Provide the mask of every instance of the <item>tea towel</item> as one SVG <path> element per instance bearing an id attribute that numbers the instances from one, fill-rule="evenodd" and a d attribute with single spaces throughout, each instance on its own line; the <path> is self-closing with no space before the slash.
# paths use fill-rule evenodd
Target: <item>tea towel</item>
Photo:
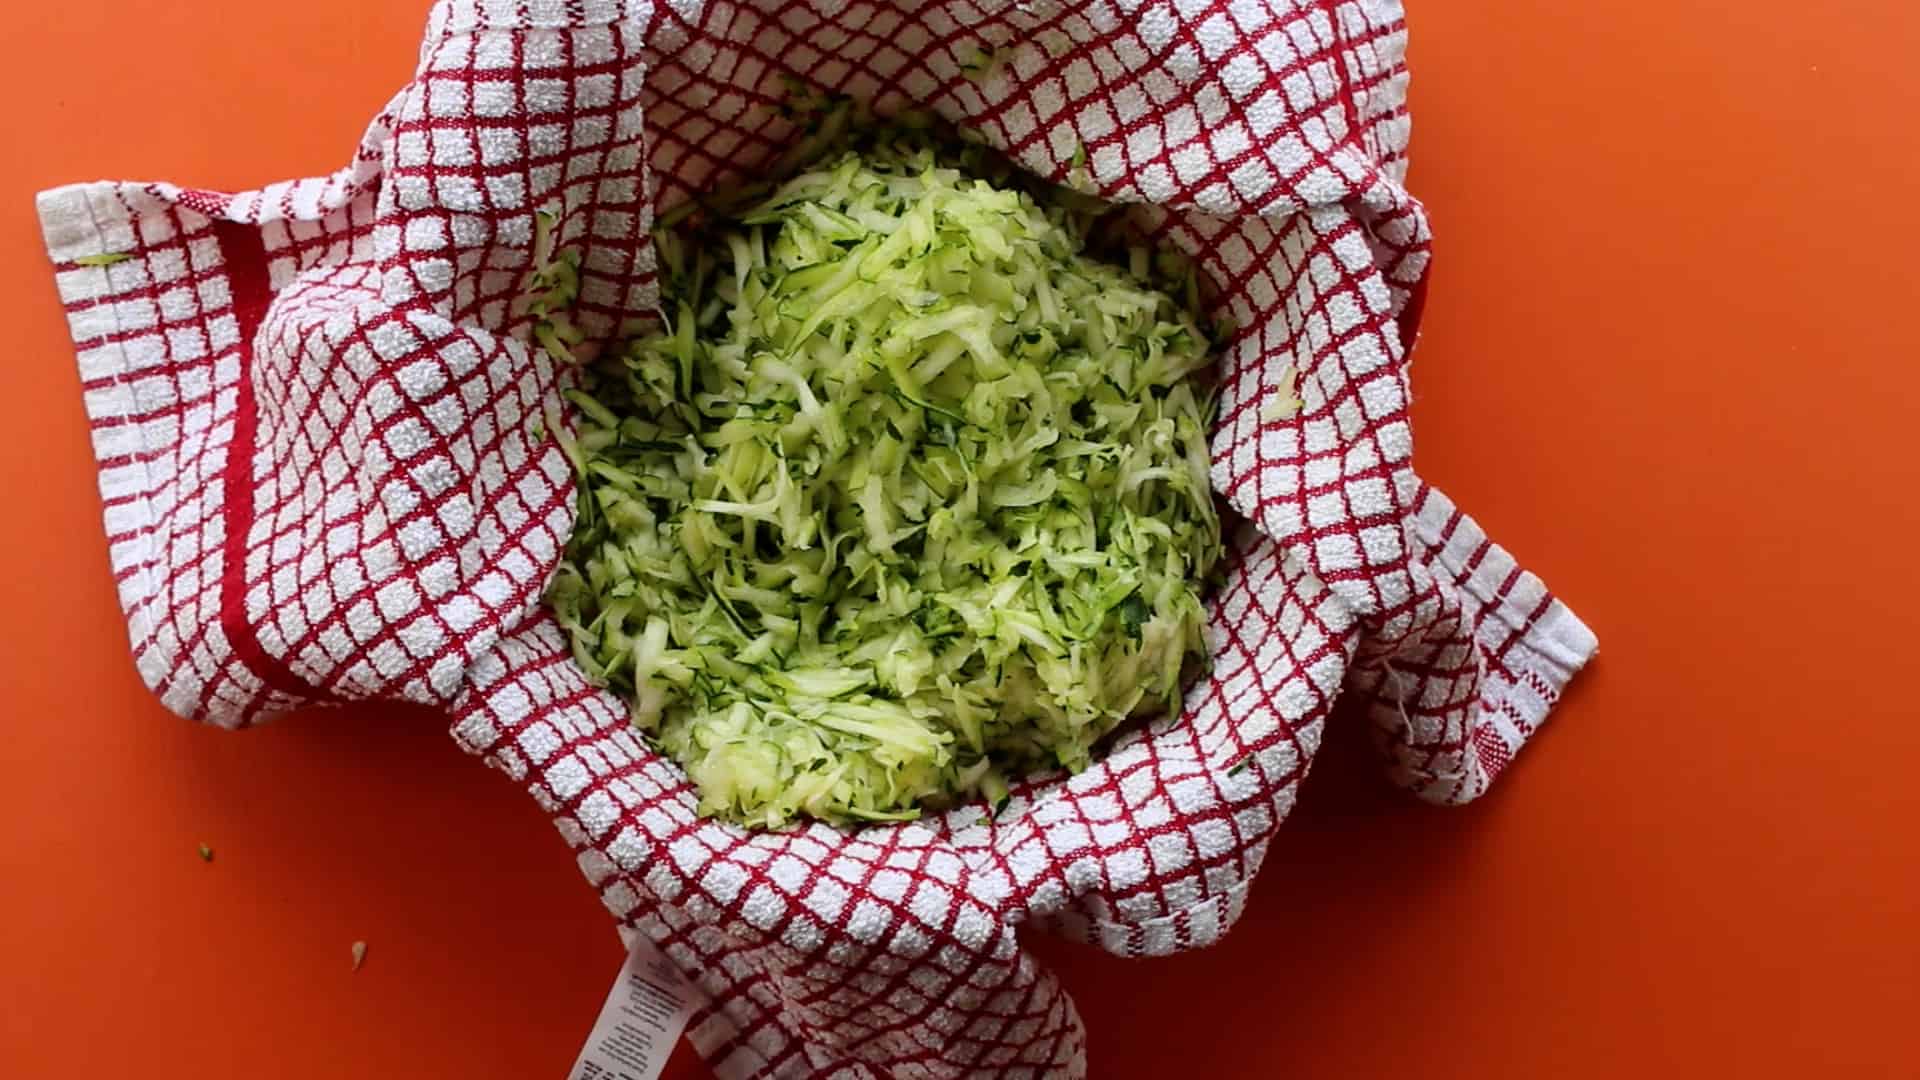
<path id="1" fill-rule="evenodd" d="M 1362 696 L 1392 778 L 1438 804 L 1475 799 L 1509 763 L 1595 648 L 1593 634 L 1412 467 L 1408 368 L 1432 246 L 1426 215 L 1407 191 L 1406 29 L 1398 0 L 441 0 L 432 8 L 416 74 L 374 121 L 347 168 L 234 195 L 157 183 L 92 183 L 43 193 L 38 207 L 79 359 L 116 579 L 140 673 L 171 710 L 233 728 L 300 706 L 395 697 L 444 709 L 457 742 L 524 786 L 550 815 L 624 934 L 649 935 L 708 995 L 690 1037 L 722 1077 L 1084 1076 L 1087 1034 L 1061 986 L 1022 949 L 1015 931 L 1037 926 L 1131 957 L 1213 944 L 1233 924 L 1342 692 Z M 1234 517 L 1226 583 L 1209 602 L 1213 673 L 1189 691 L 1182 716 L 1126 737 L 1084 774 L 1030 778 L 1000 815 L 978 805 L 890 827 L 752 833 L 697 816 L 687 778 L 633 735 L 626 705 L 584 678 L 540 598 L 573 524 L 574 483 L 545 425 L 565 422 L 556 391 L 572 377 L 530 344 L 521 307 L 537 211 L 556 214 L 560 241 L 583 255 L 580 323 L 604 337 L 651 316 L 658 290 L 648 229 L 657 212 L 764 167 L 795 135 L 784 99 L 792 79 L 890 111 L 925 108 L 976 132 L 1034 172 L 1127 205 L 1133 225 L 1196 256 L 1235 331 L 1222 359 L 1212 478 Z"/>

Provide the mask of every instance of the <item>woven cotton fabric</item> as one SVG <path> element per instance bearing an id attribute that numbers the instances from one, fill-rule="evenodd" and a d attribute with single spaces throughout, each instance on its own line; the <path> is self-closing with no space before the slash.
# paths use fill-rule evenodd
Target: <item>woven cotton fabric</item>
<path id="1" fill-rule="evenodd" d="M 234 728 L 301 706 L 396 697 L 444 709 L 457 742 L 522 784 L 549 813 L 624 933 L 650 936 L 707 994 L 689 1035 L 722 1077 L 1083 1076 L 1087 1035 L 1060 985 L 1021 948 L 1015 930 L 1034 925 L 1134 957 L 1213 944 L 1233 924 L 1342 692 L 1363 696 L 1392 778 L 1426 800 L 1458 804 L 1481 794 L 1537 728 L 1596 642 L 1569 611 L 1411 468 L 1408 361 L 1429 262 L 1428 219 L 1403 187 L 1408 141 L 1404 17 L 1393 0 L 1016 3 L 1003 0 L 442 0 L 431 13 L 417 69 L 340 172 L 233 195 L 152 183 L 94 183 L 43 193 L 39 209 L 79 358 L 116 577 L 139 671 L 171 710 Z M 540 598 L 572 528 L 574 487 L 566 459 L 542 428 L 565 420 L 557 391 L 572 377 L 527 343 L 531 325 L 514 303 L 527 284 L 536 211 L 555 213 L 559 242 L 584 256 L 579 322 L 604 338 L 646 319 L 658 297 L 648 230 L 654 214 L 712 186 L 750 177 L 789 143 L 788 77 L 890 110 L 922 107 L 978 131 L 1033 172 L 1128 205 L 1134 225 L 1196 257 L 1237 330 L 1223 357 L 1212 478 L 1233 513 L 1227 583 L 1210 602 L 1213 674 L 1189 690 L 1182 716 L 1129 735 L 1082 775 L 1032 777 L 997 818 L 978 805 L 898 826 L 754 834 L 697 816 L 687 778 L 630 731 L 626 704 L 585 680 Z M 1298 372 L 1301 410 L 1270 408 Z"/>

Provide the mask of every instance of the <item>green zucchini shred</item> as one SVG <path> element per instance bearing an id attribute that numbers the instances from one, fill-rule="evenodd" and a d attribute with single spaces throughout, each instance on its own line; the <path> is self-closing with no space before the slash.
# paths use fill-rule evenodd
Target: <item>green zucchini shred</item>
<path id="1" fill-rule="evenodd" d="M 1196 378 L 1211 362 L 1191 266 L 1166 252 L 1120 249 L 1116 266 L 1086 253 L 1115 234 L 1084 198 L 1022 180 L 1004 161 L 914 119 L 879 126 L 829 102 L 809 105 L 814 143 L 784 164 L 788 179 L 678 215 L 660 239 L 665 325 L 604 352 L 569 393 L 577 434 L 552 427 L 579 475 L 579 521 L 547 597 L 584 671 L 630 700 L 632 721 L 696 783 L 702 812 L 769 829 L 806 817 L 841 823 L 902 820 L 972 799 L 1003 803 L 1009 778 L 1044 768 L 1085 769 L 1102 739 L 1127 720 L 1178 708 L 1184 678 L 1206 660 L 1202 590 L 1223 549 L 1206 448 L 1213 397 Z M 580 284 L 578 253 L 553 251 L 553 217 L 536 220 L 535 338 L 561 361 L 581 340 L 566 315 Z"/>

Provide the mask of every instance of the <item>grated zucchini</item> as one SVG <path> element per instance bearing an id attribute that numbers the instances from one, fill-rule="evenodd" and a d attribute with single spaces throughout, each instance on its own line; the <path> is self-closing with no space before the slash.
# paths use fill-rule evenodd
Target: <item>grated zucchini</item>
<path id="1" fill-rule="evenodd" d="M 1211 398 L 1193 377 L 1210 363 L 1190 267 L 1139 247 L 1119 266 L 1087 256 L 1104 211 L 1071 192 L 1028 191 L 1005 164 L 917 124 L 854 123 L 819 105 L 814 144 L 783 183 L 758 187 L 749 206 L 673 216 L 681 230 L 661 233 L 665 325 L 605 352 L 569 394 L 578 434 L 553 428 L 579 471 L 579 522 L 548 597 L 586 673 L 630 698 L 633 722 L 691 775 L 705 812 L 763 828 L 804 816 L 841 823 L 910 819 L 926 807 L 1004 798 L 1008 777 L 1043 768 L 1084 769 L 1101 739 L 1130 718 L 1177 707 L 1184 673 L 1206 656 L 1200 586 L 1221 556 L 1220 527 L 1207 473 Z M 578 289 L 578 255 L 552 251 L 552 218 L 537 221 L 536 337 L 561 360 L 581 341 L 564 314 Z"/>

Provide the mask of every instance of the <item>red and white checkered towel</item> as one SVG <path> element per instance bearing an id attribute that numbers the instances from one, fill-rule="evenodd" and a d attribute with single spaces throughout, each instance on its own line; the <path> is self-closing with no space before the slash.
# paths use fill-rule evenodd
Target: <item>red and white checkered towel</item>
<path id="1" fill-rule="evenodd" d="M 1435 803 L 1478 797 L 1532 733 L 1596 643 L 1586 627 L 1410 468 L 1407 360 L 1430 253 L 1426 217 L 1401 185 L 1408 139 L 1404 23 L 1395 0 L 444 0 L 433 9 L 416 76 L 374 122 L 349 168 L 236 196 L 158 184 L 95 183 L 44 193 L 39 207 L 79 356 L 119 590 L 141 674 L 176 712 L 233 728 L 309 703 L 399 697 L 448 710 L 458 742 L 523 784 L 552 816 L 625 933 L 651 936 L 710 996 L 690 1035 L 723 1077 L 1081 1076 L 1086 1037 L 1069 999 L 1017 942 L 1016 928 L 1033 923 L 1132 957 L 1212 944 L 1234 921 L 1342 690 L 1364 696 L 1395 780 Z M 978 130 L 1037 173 L 1089 186 L 1201 261 L 1238 330 L 1226 358 L 1213 479 L 1237 514 L 1227 585 L 1212 602 L 1213 677 L 1188 693 L 1184 717 L 1127 738 L 1089 772 L 1028 782 L 996 822 L 973 806 L 909 825 L 754 834 L 696 816 L 688 780 L 629 731 L 624 703 L 587 683 L 539 599 L 574 520 L 568 463 L 534 423 L 562 381 L 511 304 L 527 281 L 535 210 L 556 211 L 561 243 L 583 250 L 582 325 L 601 335 L 656 302 L 653 254 L 644 239 L 655 208 L 752 173 L 791 137 L 779 107 L 788 75 L 892 109 L 917 104 Z M 1298 370 L 1302 411 L 1268 408 Z"/>

